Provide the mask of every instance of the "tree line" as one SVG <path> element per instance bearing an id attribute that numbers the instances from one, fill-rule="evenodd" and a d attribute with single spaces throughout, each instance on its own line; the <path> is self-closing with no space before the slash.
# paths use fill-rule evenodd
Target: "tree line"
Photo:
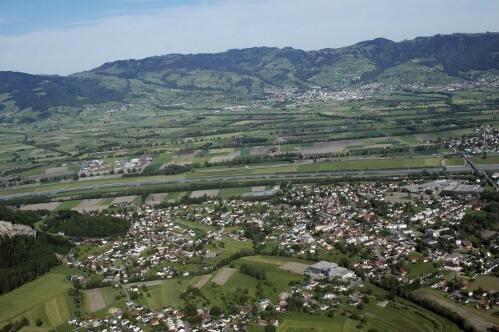
<path id="1" fill-rule="evenodd" d="M 64 232 L 65 235 L 79 237 L 106 237 L 121 236 L 125 235 L 130 227 L 130 223 L 122 219 L 110 216 L 102 215 L 83 215 L 76 211 L 66 210 L 61 210 L 56 214 L 48 218 L 41 227 L 44 231 L 52 233 Z"/>
<path id="2" fill-rule="evenodd" d="M 0 238 L 0 294 L 6 293 L 42 275 L 61 263 L 57 258 L 55 254 L 67 254 L 70 250 L 70 244 L 68 240 L 62 237 L 54 236 L 41 232 L 39 232 L 36 237 L 16 235 L 17 236 Z"/>

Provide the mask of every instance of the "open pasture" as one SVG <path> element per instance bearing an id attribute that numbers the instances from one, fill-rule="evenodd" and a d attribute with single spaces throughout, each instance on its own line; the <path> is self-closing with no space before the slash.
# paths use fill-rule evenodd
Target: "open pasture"
<path id="1" fill-rule="evenodd" d="M 9 321 L 17 319 L 22 316 L 26 316 L 32 323 L 38 318 L 42 319 L 45 328 L 55 327 L 65 322 L 73 312 L 71 299 L 67 294 L 68 289 L 72 288 L 72 284 L 66 280 L 65 275 L 75 271 L 61 266 L 56 268 L 44 275 L 6 294 L 0 296 L 0 325 L 3 325 Z"/>

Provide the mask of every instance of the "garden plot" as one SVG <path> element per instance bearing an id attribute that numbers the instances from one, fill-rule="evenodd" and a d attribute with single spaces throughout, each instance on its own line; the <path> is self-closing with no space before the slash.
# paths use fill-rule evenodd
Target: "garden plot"
<path id="1" fill-rule="evenodd" d="M 156 194 L 149 194 L 145 201 L 145 204 L 148 205 L 153 205 L 161 203 L 168 194 L 166 193 L 158 193 Z"/>
<path id="2" fill-rule="evenodd" d="M 219 189 L 212 189 L 210 190 L 200 190 L 194 191 L 192 192 L 190 197 L 193 198 L 197 198 L 205 196 L 203 195 L 214 197 L 218 195 L 219 191 Z"/>
<path id="3" fill-rule="evenodd" d="M 237 270 L 236 269 L 228 268 L 224 268 L 226 267 L 222 268 L 212 280 L 212 282 L 217 284 L 221 286 L 223 286 L 229 279 Z"/>
<path id="4" fill-rule="evenodd" d="M 55 209 L 62 203 L 60 202 L 49 202 L 51 203 L 46 203 L 30 204 L 20 207 L 20 210 L 26 211 L 45 210 L 53 211 Z"/>

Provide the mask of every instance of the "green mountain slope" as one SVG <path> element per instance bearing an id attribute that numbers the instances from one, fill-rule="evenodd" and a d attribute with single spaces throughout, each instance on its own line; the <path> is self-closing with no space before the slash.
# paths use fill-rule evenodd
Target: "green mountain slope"
<path id="1" fill-rule="evenodd" d="M 78 106 L 101 103 L 110 101 L 129 102 L 140 99 L 161 96 L 174 100 L 178 97 L 202 97 L 215 94 L 234 95 L 246 98 L 258 97 L 268 88 L 291 86 L 305 88 L 312 86 L 330 87 L 375 82 L 391 84 L 403 82 L 408 83 L 417 81 L 431 85 L 471 79 L 475 73 L 499 70 L 499 33 L 438 35 L 431 37 L 420 37 L 410 41 L 395 42 L 380 38 L 337 49 L 326 49 L 308 52 L 291 48 L 282 49 L 265 47 L 236 50 L 213 54 L 174 54 L 151 57 L 139 60 L 126 60 L 107 63 L 95 69 L 66 77 L 52 76 L 41 76 L 9 72 L 0 72 L 0 111 L 34 111 L 37 117 L 48 117 L 47 111 L 56 106 Z"/>

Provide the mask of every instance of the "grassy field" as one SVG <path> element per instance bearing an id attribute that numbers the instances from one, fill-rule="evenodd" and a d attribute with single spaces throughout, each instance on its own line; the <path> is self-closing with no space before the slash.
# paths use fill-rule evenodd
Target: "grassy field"
<path id="1" fill-rule="evenodd" d="M 469 286 L 470 290 L 475 290 L 481 287 L 482 289 L 487 290 L 493 290 L 498 291 L 499 289 L 499 278 L 498 278 L 494 276 L 487 275 L 483 275 L 485 276 L 478 276 L 471 282 Z"/>
<path id="2" fill-rule="evenodd" d="M 427 298 L 429 298 L 443 306 L 444 306 L 464 317 L 470 321 L 474 326 L 480 327 L 485 329 L 486 326 L 499 325 L 499 318 L 492 315 L 493 310 L 483 311 L 475 308 L 471 305 L 465 305 L 457 303 L 451 300 L 445 296 L 447 294 L 440 291 L 434 289 L 424 288 L 417 291 L 417 295 Z"/>
<path id="3" fill-rule="evenodd" d="M 408 273 L 407 273 L 409 277 L 416 276 L 426 273 L 432 273 L 437 271 L 438 270 L 434 267 L 433 262 L 427 262 L 425 263 L 421 262 L 419 263 L 409 264 L 407 265 Z"/>
<path id="4" fill-rule="evenodd" d="M 253 257 L 247 257 L 239 259 L 233 262 L 234 268 L 238 269 L 242 263 L 264 270 L 266 275 L 266 279 L 262 286 L 263 293 L 262 297 L 268 298 L 275 303 L 278 299 L 279 294 L 289 288 L 289 282 L 303 280 L 302 276 L 293 273 L 279 268 L 275 261 L 271 261 L 270 264 L 262 262 L 260 255 Z M 231 300 L 240 295 L 241 292 L 247 292 L 248 298 L 257 298 L 255 291 L 256 287 L 259 282 L 256 278 L 246 275 L 236 271 L 227 281 L 223 286 L 218 286 L 210 282 L 204 285 L 201 290 L 208 297 L 212 303 L 216 303 L 222 307 L 226 307 Z M 307 263 L 306 261 L 296 260 L 292 260 L 298 262 Z"/>
<path id="5" fill-rule="evenodd" d="M 148 287 L 149 292 L 151 296 L 145 298 L 147 303 L 151 308 L 156 310 L 162 307 L 166 307 L 166 306 L 178 308 L 184 303 L 179 297 L 182 292 L 189 286 L 194 286 L 200 277 L 196 277 L 185 279 L 172 279 L 164 280 L 162 285 L 156 286 L 152 286 Z"/>
<path id="6" fill-rule="evenodd" d="M 67 210 L 69 210 L 77 206 L 81 203 L 82 200 L 71 200 L 69 201 L 65 201 L 60 204 L 54 211 Z"/>
<path id="7" fill-rule="evenodd" d="M 73 312 L 72 301 L 66 291 L 73 286 L 70 282 L 66 281 L 66 275 L 78 271 L 61 266 L 54 269 L 50 272 L 4 295 L 0 296 L 0 325 L 3 325 L 9 321 L 17 319 L 24 315 L 30 322 L 34 322 L 38 318 L 42 319 L 44 329 L 55 327 L 66 322 Z"/>
<path id="8" fill-rule="evenodd" d="M 243 193 L 252 191 L 250 187 L 237 187 L 235 188 L 229 188 L 221 189 L 219 193 L 219 196 L 222 198 L 238 197 L 242 195 Z"/>
<path id="9" fill-rule="evenodd" d="M 279 332 L 294 332 L 307 331 L 330 332 L 338 332 L 349 331 L 348 329 L 344 329 L 347 319 L 344 317 L 337 317 L 331 318 L 323 317 L 319 317 L 312 315 L 301 313 L 292 313 L 292 314 L 284 316 L 283 320 L 277 330 Z"/>
<path id="10" fill-rule="evenodd" d="M 499 156 L 487 156 L 487 158 L 477 157 L 473 157 L 471 158 L 474 163 L 478 165 L 486 165 L 495 164 L 499 164 Z"/>
<path id="11" fill-rule="evenodd" d="M 343 170 L 366 170 L 379 169 L 423 167 L 437 167 L 441 165 L 441 158 L 434 158 L 428 157 L 430 158 L 397 159 L 375 159 L 351 160 L 327 162 L 312 164 L 298 166 L 298 172 L 328 171 Z"/>

